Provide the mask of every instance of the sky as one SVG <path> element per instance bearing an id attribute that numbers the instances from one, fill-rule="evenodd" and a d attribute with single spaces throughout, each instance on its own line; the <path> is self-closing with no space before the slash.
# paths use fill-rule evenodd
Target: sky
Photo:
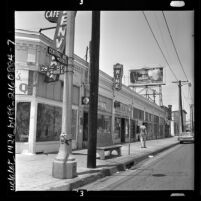
<path id="1" fill-rule="evenodd" d="M 101 11 L 100 40 L 99 67 L 101 70 L 113 77 L 113 65 L 119 63 L 123 65 L 124 71 L 123 83 L 127 85 L 129 82 L 129 70 L 134 69 L 138 69 L 144 67 L 164 67 L 164 79 L 165 85 L 162 85 L 162 90 L 163 106 L 172 105 L 173 111 L 179 109 L 178 102 L 178 85 L 172 82 L 177 80 L 188 81 L 192 84 L 190 88 L 188 84 L 182 85 L 182 104 L 187 113 L 187 121 L 189 118 L 189 104 L 194 103 L 194 11 L 162 11 L 146 11 L 144 12 L 155 36 L 160 46 L 159 48 L 146 21 L 142 11 Z M 92 11 L 78 11 L 75 20 L 75 37 L 74 50 L 75 54 L 84 59 L 86 54 L 86 47 L 88 46 L 91 39 L 91 23 Z M 45 11 L 19 11 L 15 13 L 15 28 L 35 31 L 39 31 L 40 28 L 45 28 L 57 25 L 56 24 L 48 22 L 44 16 Z M 41 32 L 51 38 L 53 38 L 55 29 Z M 163 15 L 164 13 L 171 35 L 169 33 Z M 177 51 L 177 54 L 176 53 L 171 38 L 171 36 Z M 161 48 L 163 55 L 160 50 L 160 49 Z"/>

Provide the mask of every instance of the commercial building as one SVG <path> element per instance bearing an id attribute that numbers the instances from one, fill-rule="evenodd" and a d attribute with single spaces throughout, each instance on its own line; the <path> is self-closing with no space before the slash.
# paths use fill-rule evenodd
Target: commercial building
<path id="1" fill-rule="evenodd" d="M 180 115 L 180 111 L 173 111 L 172 113 L 174 125 L 174 132 L 175 136 L 180 135 L 178 134 L 182 131 L 181 126 Z M 184 110 L 182 110 L 183 116 L 183 118 L 184 132 L 186 128 L 186 116 L 187 112 Z"/>
<path id="2" fill-rule="evenodd" d="M 63 75 L 60 76 L 58 81 L 49 83 L 45 80 L 46 75 L 39 70 L 42 65 L 48 65 L 50 57 L 47 52 L 47 48 L 52 43 L 51 39 L 41 33 L 17 29 L 15 32 L 15 83 L 16 87 L 15 91 L 16 131 L 16 153 L 23 153 L 58 152 L 59 146 L 59 137 L 61 133 L 62 111 L 63 87 Z M 106 140 L 108 135 L 112 135 L 113 143 L 115 144 L 129 142 L 129 129 L 131 142 L 138 140 L 139 134 L 139 126 L 144 120 L 147 124 L 148 134 L 148 140 L 171 136 L 168 128 L 169 122 L 166 111 L 162 108 L 132 90 L 123 84 L 121 91 L 113 91 L 113 78 L 100 70 L 99 75 L 98 119 L 97 137 L 97 141 Z M 72 149 L 81 149 L 87 147 L 88 133 L 88 105 L 82 104 L 82 98 L 89 96 L 89 90 L 88 69 L 89 63 L 74 54 L 74 68 L 72 92 L 72 122 L 71 126 L 72 134 Z"/>
<path id="3" fill-rule="evenodd" d="M 191 104 L 190 107 L 190 129 L 193 133 L 194 131 L 194 104 Z"/>

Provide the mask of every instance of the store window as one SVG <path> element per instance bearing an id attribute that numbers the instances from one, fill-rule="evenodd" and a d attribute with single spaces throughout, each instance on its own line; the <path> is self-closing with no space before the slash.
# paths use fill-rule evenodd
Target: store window
<path id="1" fill-rule="evenodd" d="M 129 138 L 129 122 L 126 118 L 125 120 L 125 137 L 128 138 Z"/>
<path id="2" fill-rule="evenodd" d="M 143 121 L 144 119 L 144 111 L 143 110 L 139 110 L 139 119 Z"/>
<path id="3" fill-rule="evenodd" d="M 61 107 L 52 106 L 45 104 L 39 103 L 38 106 L 37 125 L 36 141 L 38 142 L 45 141 L 58 141 L 61 133 L 62 112 L 62 111 Z"/>
<path id="4" fill-rule="evenodd" d="M 121 118 L 115 117 L 115 128 L 114 126 L 115 130 L 114 128 L 115 135 L 115 138 L 120 138 L 121 134 Z"/>
<path id="5" fill-rule="evenodd" d="M 72 113 L 72 127 L 71 125 L 72 139 L 75 140 L 76 140 L 76 136 L 77 128 L 76 130 L 77 126 L 76 127 L 77 123 L 77 110 L 74 110 L 73 108 Z"/>
<path id="6" fill-rule="evenodd" d="M 145 112 L 145 121 L 149 121 L 149 113 Z"/>
<path id="7" fill-rule="evenodd" d="M 133 108 L 133 116 L 135 119 L 139 119 L 139 110 L 137 108 Z"/>
<path id="8" fill-rule="evenodd" d="M 72 100 L 72 104 L 77 105 L 79 105 L 79 103 L 80 97 L 79 99 L 80 88 L 76 86 L 73 86 Z"/>
<path id="9" fill-rule="evenodd" d="M 136 120 L 130 120 L 131 122 L 131 126 L 130 131 L 131 133 L 130 132 L 131 138 L 135 138 L 136 132 Z"/>
<path id="10" fill-rule="evenodd" d="M 97 133 L 101 134 L 102 133 L 106 133 L 110 134 L 111 132 L 111 118 L 110 116 L 102 115 L 98 114 L 97 130 Z"/>
<path id="11" fill-rule="evenodd" d="M 104 116 L 104 133 L 111 133 L 111 117 L 109 116 Z"/>
<path id="12" fill-rule="evenodd" d="M 30 102 L 21 102 L 17 103 L 16 123 L 16 136 L 15 138 L 16 142 L 28 142 L 29 132 L 30 114 Z"/>

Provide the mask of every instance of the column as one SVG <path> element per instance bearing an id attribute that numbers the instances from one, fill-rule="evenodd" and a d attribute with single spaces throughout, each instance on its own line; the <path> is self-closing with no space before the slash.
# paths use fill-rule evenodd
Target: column
<path id="1" fill-rule="evenodd" d="M 29 146 L 29 153 L 34 154 L 35 154 L 36 146 L 36 137 L 37 121 L 37 102 L 36 98 L 37 84 L 36 84 L 38 81 L 38 72 L 35 72 L 34 70 L 33 77 L 33 91 L 31 104 L 30 109 L 30 114 L 29 131 L 29 138 L 28 142 Z"/>

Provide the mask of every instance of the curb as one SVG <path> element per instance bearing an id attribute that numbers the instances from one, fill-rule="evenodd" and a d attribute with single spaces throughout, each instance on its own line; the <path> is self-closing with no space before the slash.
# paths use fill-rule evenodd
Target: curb
<path id="1" fill-rule="evenodd" d="M 122 162 L 119 163 L 113 167 L 105 168 L 101 170 L 97 173 L 95 173 L 92 175 L 88 176 L 85 178 L 79 179 L 79 178 L 71 183 L 62 185 L 63 186 L 52 187 L 47 190 L 48 191 L 71 191 L 82 186 L 93 182 L 101 178 L 108 176 L 110 176 L 115 173 L 119 171 L 124 171 L 129 168 L 144 160 L 150 155 L 157 155 L 157 154 L 173 147 L 179 144 L 179 142 L 177 142 L 173 144 L 167 146 L 143 155 L 136 158 L 131 158 Z"/>

